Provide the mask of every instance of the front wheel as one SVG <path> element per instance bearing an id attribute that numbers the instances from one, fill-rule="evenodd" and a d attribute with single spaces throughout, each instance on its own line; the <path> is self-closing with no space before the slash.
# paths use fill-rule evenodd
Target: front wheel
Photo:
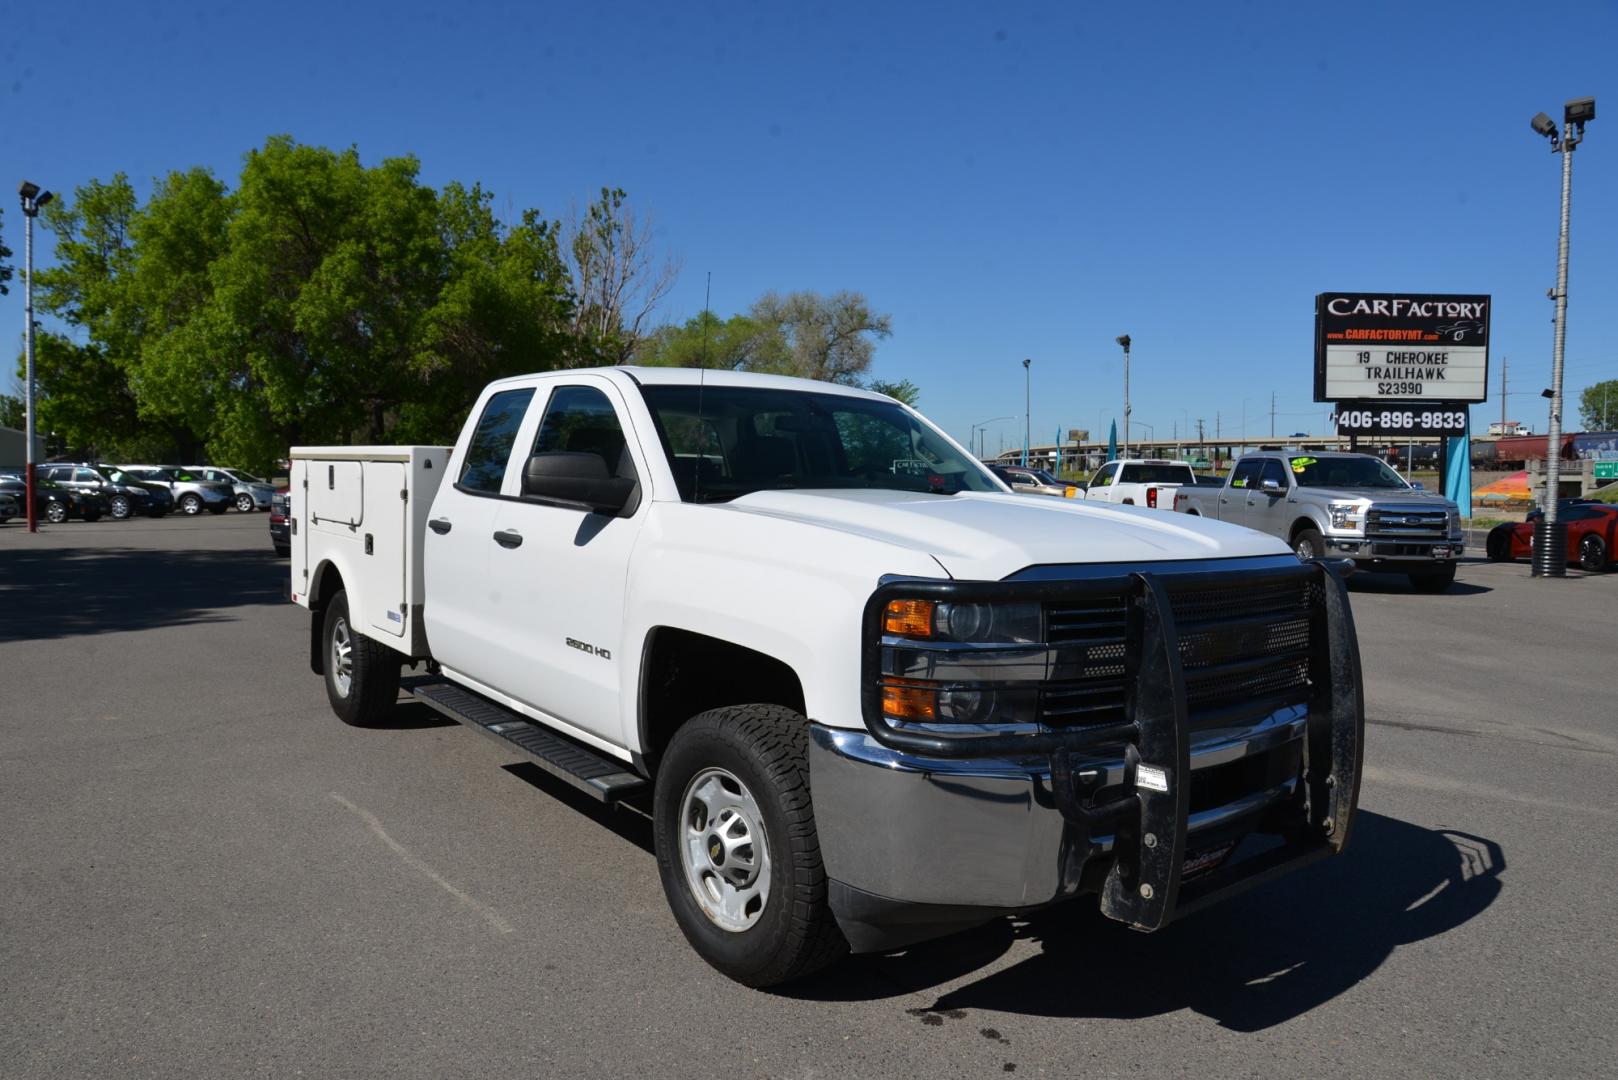
<path id="1" fill-rule="evenodd" d="M 765 987 L 800 978 L 833 963 L 848 950 L 832 915 L 810 797 L 807 755 L 808 721 L 799 713 L 774 705 L 742 705 L 713 710 L 694 717 L 676 732 L 658 769 L 654 802 L 654 835 L 660 875 L 671 910 L 687 940 L 703 959 L 726 976 L 751 987 Z"/>
<path id="2" fill-rule="evenodd" d="M 1318 530 L 1311 528 L 1304 528 L 1298 532 L 1293 541 L 1293 548 L 1296 555 L 1302 562 L 1320 558 L 1324 553 L 1324 542 L 1322 534 Z"/>
<path id="3" fill-rule="evenodd" d="M 49 502 L 46 507 L 45 516 L 48 521 L 52 523 L 62 523 L 66 521 L 68 517 L 68 513 L 67 509 L 63 504 L 56 502 Z"/>
<path id="4" fill-rule="evenodd" d="M 1413 572 L 1409 575 L 1412 588 L 1419 593 L 1435 594 L 1445 592 L 1455 580 L 1456 567 L 1453 563 L 1439 569 Z"/>
<path id="5" fill-rule="evenodd" d="M 355 726 L 374 726 L 383 722 L 395 707 L 398 695 L 402 658 L 397 652 L 359 633 L 352 625 L 346 591 L 338 591 L 325 605 L 322 639 L 326 687 L 331 708 L 344 723 Z"/>
<path id="6" fill-rule="evenodd" d="M 1486 555 L 1492 561 L 1507 561 L 1511 559 L 1511 541 L 1510 526 L 1498 526 L 1488 534 L 1486 541 Z"/>
<path id="7" fill-rule="evenodd" d="M 1607 548 L 1603 539 L 1596 535 L 1587 535 L 1581 541 L 1578 549 L 1579 555 L 1579 564 L 1582 569 L 1589 572 L 1597 572 L 1605 569 L 1607 562 Z"/>
<path id="8" fill-rule="evenodd" d="M 112 498 L 110 505 L 110 512 L 112 517 L 117 520 L 123 520 L 129 518 L 132 512 L 129 500 L 126 496 L 119 495 Z"/>
<path id="9" fill-rule="evenodd" d="M 254 502 L 251 494 L 245 493 L 240 493 L 235 498 L 235 506 L 238 511 L 245 513 L 253 511 L 254 507 Z"/>

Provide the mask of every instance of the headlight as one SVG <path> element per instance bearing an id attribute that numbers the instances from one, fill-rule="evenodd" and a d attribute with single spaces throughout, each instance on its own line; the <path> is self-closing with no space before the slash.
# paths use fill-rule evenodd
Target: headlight
<path id="1" fill-rule="evenodd" d="M 1329 520 L 1333 529 L 1352 531 L 1358 531 L 1362 525 L 1362 520 L 1356 517 L 1359 509 L 1357 504 L 1349 502 L 1333 502 L 1328 505 Z"/>
<path id="2" fill-rule="evenodd" d="M 1017 644 L 1033 643 L 1040 640 L 1042 625 L 1041 606 L 1036 603 L 1011 603 L 937 602 L 922 600 L 893 600 L 886 605 L 883 623 L 884 632 L 891 635 L 970 644 L 998 643 Z"/>
<path id="3" fill-rule="evenodd" d="M 1448 530 L 1451 535 L 1459 535 L 1461 530 L 1461 518 L 1457 508 L 1452 508 L 1448 510 Z"/>

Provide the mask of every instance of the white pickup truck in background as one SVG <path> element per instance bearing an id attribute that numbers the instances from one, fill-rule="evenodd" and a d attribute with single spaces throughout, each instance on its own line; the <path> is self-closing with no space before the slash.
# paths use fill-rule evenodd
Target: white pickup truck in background
<path id="1" fill-rule="evenodd" d="M 385 725 L 403 689 L 594 797 L 649 803 L 661 882 L 680 928 L 702 958 L 735 979 L 758 987 L 800 977 L 852 951 L 887 950 L 1072 897 L 1095 894 L 1105 914 L 1147 931 L 1279 871 L 1339 850 L 1348 839 L 1359 790 L 1363 716 L 1358 653 L 1345 589 L 1329 565 L 1299 562 L 1283 542 L 1237 526 L 1069 500 L 1017 498 L 947 435 L 895 400 L 847 387 L 732 372 L 617 368 L 553 372 L 498 381 L 482 391 L 454 447 L 294 447 L 289 506 L 292 599 L 309 610 L 310 663 L 343 721 Z"/>
<path id="2" fill-rule="evenodd" d="M 1106 463 L 1093 476 L 1085 492 L 1086 500 L 1173 510 L 1175 492 L 1182 486 L 1195 487 L 1197 480 L 1190 462 L 1161 459 L 1121 459 Z"/>

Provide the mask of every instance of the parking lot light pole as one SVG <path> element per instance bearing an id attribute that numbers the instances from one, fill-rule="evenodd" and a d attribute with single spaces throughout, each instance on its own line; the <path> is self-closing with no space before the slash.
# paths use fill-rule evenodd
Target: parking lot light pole
<path id="1" fill-rule="evenodd" d="M 1129 385 L 1129 367 L 1131 340 L 1130 334 L 1119 335 L 1115 340 L 1122 347 L 1124 356 L 1124 433 L 1123 444 L 1120 457 L 1124 458 L 1128 457 L 1128 449 L 1130 438 L 1130 415 L 1131 411 Z"/>
<path id="2" fill-rule="evenodd" d="M 968 447 L 982 460 L 986 454 L 986 429 L 989 424 L 1015 419 L 1015 417 L 1007 415 L 988 419 L 972 425 L 972 444 Z"/>
<path id="3" fill-rule="evenodd" d="M 52 194 L 25 180 L 19 186 L 25 230 L 25 411 L 25 481 L 26 517 L 28 532 L 37 532 L 37 518 L 35 500 L 35 435 L 36 423 L 33 288 L 34 279 L 32 249 L 33 221 L 40 209 L 54 199 Z"/>
<path id="4" fill-rule="evenodd" d="M 1591 97 L 1571 100 L 1565 103 L 1563 127 L 1559 137 L 1555 122 L 1543 113 L 1536 114 L 1530 123 L 1533 130 L 1550 140 L 1552 152 L 1561 154 L 1562 169 L 1557 279 L 1554 295 L 1555 319 L 1551 400 L 1547 434 L 1546 483 L 1542 518 L 1535 528 L 1531 576 L 1565 577 L 1566 524 L 1559 521 L 1560 449 L 1562 423 L 1564 355 L 1568 265 L 1572 158 L 1573 151 L 1583 138 L 1585 124 L 1595 118 L 1595 99 Z"/>
<path id="5" fill-rule="evenodd" d="M 1031 438 L 1031 359 L 1025 358 L 1022 363 L 1025 370 L 1025 438 L 1022 456 L 1022 465 L 1027 468 L 1028 462 Z"/>

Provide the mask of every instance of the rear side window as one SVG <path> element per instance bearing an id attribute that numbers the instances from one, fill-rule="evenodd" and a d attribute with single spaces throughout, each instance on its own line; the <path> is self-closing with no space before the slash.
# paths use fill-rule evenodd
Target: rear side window
<path id="1" fill-rule="evenodd" d="M 559 451 L 592 453 L 602 457 L 610 476 L 634 478 L 635 472 L 626 449 L 625 435 L 612 405 L 601 391 L 592 387 L 563 386 L 553 392 L 536 437 L 532 452 L 536 454 Z"/>
<path id="2" fill-rule="evenodd" d="M 1163 464 L 1134 464 L 1122 466 L 1122 483 L 1173 484 L 1192 485 L 1195 481 L 1194 475 L 1188 467 Z"/>
<path id="3" fill-rule="evenodd" d="M 515 441 L 515 437 L 534 392 L 531 387 L 498 392 L 489 399 L 469 443 L 459 483 L 462 488 L 476 492 L 498 495 Z"/>
<path id="4" fill-rule="evenodd" d="M 1230 486 L 1234 488 L 1257 488 L 1263 464 L 1261 459 L 1246 459 L 1238 463 L 1231 478 Z"/>

